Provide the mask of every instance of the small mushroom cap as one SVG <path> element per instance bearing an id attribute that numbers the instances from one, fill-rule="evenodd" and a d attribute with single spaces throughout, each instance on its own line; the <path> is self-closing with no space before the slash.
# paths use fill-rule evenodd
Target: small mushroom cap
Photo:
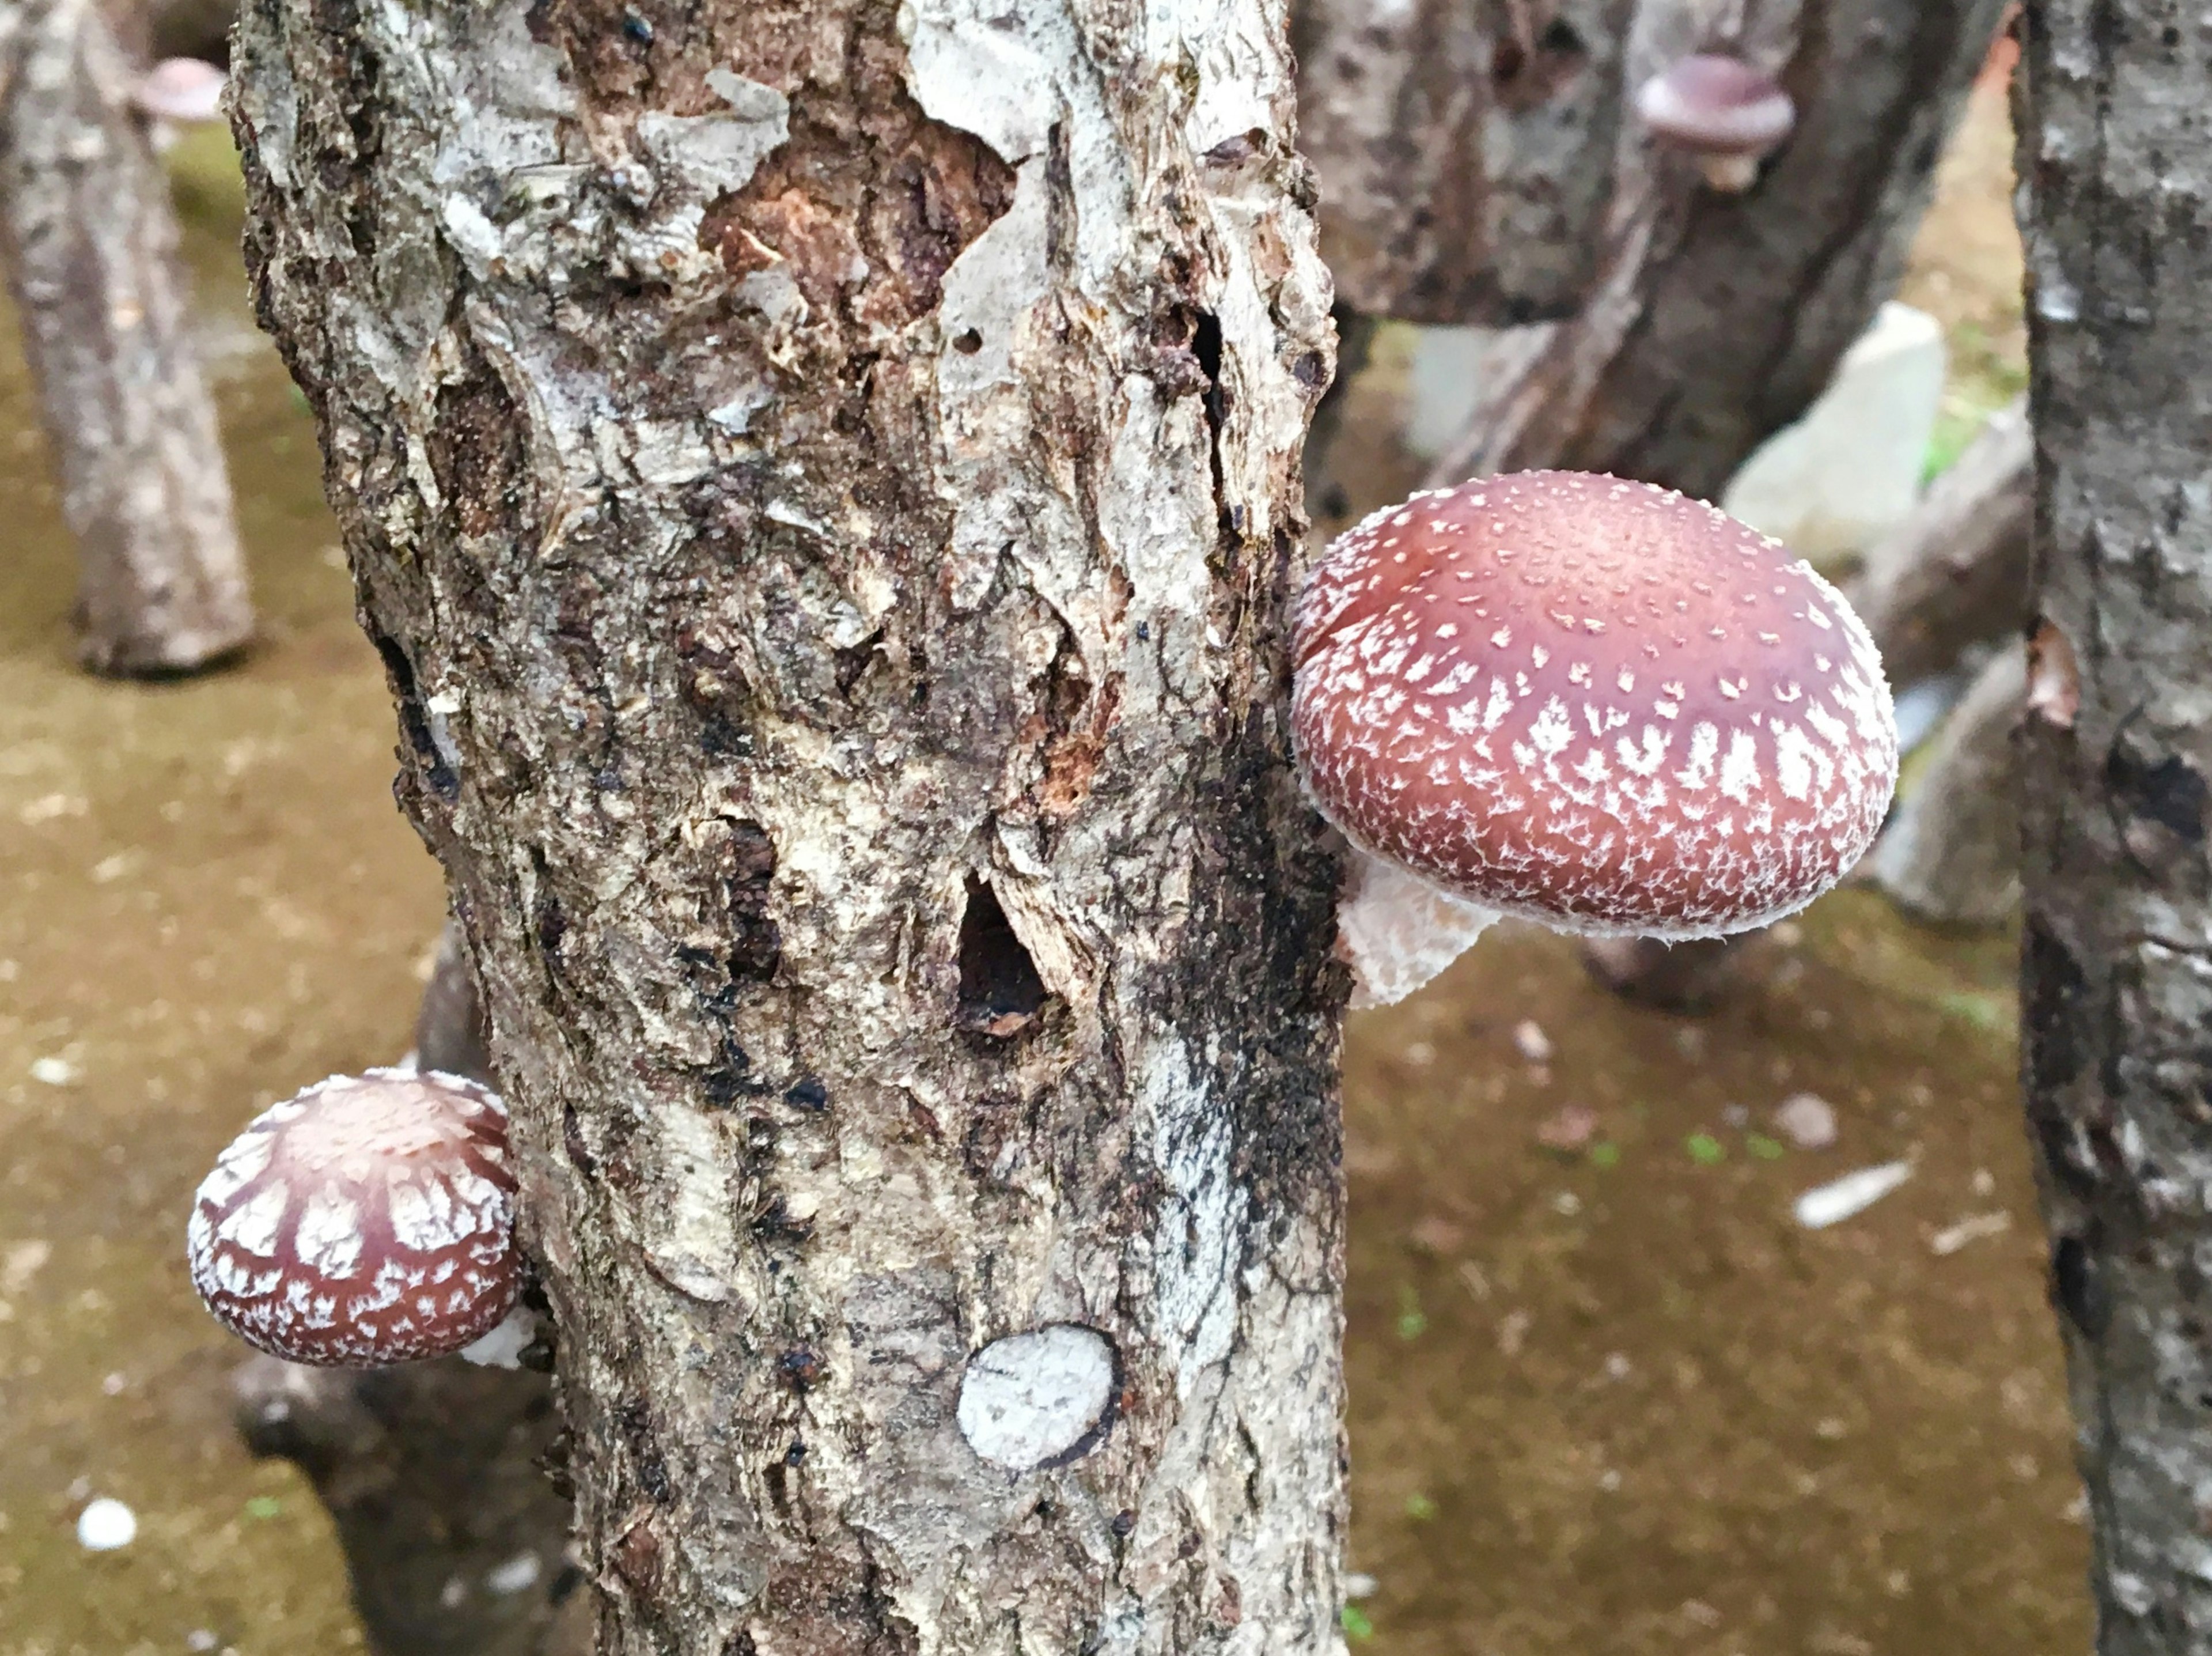
<path id="1" fill-rule="evenodd" d="M 131 91 L 131 100 L 143 113 L 156 119 L 189 124 L 212 122 L 221 118 L 221 100 L 227 78 L 223 70 L 211 64 L 187 57 L 162 59 L 138 78 Z"/>
<path id="2" fill-rule="evenodd" d="M 216 1317 L 251 1345 L 295 1363 L 377 1367 L 460 1350 L 499 1324 L 515 1303 L 522 1274 L 511 1224 L 514 1182 L 506 1158 L 506 1109 L 494 1093 L 444 1073 L 375 1068 L 358 1077 L 332 1076 L 264 1112 L 225 1150 L 198 1192 L 187 1235 L 193 1283 Z"/>
<path id="3" fill-rule="evenodd" d="M 1798 910 L 1848 871 L 1880 829 L 1895 782 L 1898 749 L 1889 693 L 1872 639 L 1837 592 L 1780 545 L 1700 502 L 1643 484 L 1577 473 L 1538 471 L 1470 482 L 1376 513 L 1338 539 L 1309 583 L 1297 614 L 1294 732 L 1306 786 L 1322 809 L 1356 844 L 1467 901 L 1572 932 L 1683 939 L 1747 929 Z"/>
<path id="4" fill-rule="evenodd" d="M 1771 77 L 1735 58 L 1711 54 L 1687 56 L 1645 82 L 1636 95 L 1637 113 L 1656 137 L 1679 148 L 1709 155 L 1759 155 L 1774 149 L 1788 137 L 1795 124 L 1794 102 Z"/>

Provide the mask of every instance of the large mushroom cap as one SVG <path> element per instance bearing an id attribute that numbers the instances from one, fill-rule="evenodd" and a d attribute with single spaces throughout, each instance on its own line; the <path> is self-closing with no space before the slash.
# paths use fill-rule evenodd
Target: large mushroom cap
<path id="1" fill-rule="evenodd" d="M 334 1076 L 263 1112 L 224 1152 L 197 1196 L 187 1238 L 193 1282 L 215 1315 L 248 1343 L 289 1361 L 312 1365 L 380 1366 L 457 1351 L 497 1325 L 513 1306 L 520 1285 L 520 1260 L 511 1233 L 514 1182 L 506 1160 L 506 1111 L 495 1095 L 468 1081 L 438 1073 L 374 1068 L 359 1077 Z"/>
<path id="2" fill-rule="evenodd" d="M 1896 736 L 1888 690 L 1871 638 L 1834 588 L 1780 545 L 1703 503 L 1645 484 L 1577 473 L 1535 472 L 1470 482 L 1376 514 L 1339 539 L 1307 587 L 1297 618 L 1294 729 L 1307 786 L 1323 811 L 1358 846 L 1469 902 L 1571 931 L 1681 939 L 1742 930 L 1795 911 L 1835 882 L 1866 849 L 1881 823 L 1896 780 Z"/>

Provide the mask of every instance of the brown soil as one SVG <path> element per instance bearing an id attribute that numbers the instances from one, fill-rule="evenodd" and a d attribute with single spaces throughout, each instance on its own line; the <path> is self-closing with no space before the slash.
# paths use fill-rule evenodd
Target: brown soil
<path id="1" fill-rule="evenodd" d="M 1378 1582 L 1346 1616 L 1356 1645 L 1408 1656 L 1932 1653 L 2004 1656 L 2085 1647 L 2084 1544 L 2013 1081 L 2008 941 L 1917 934 L 1864 893 L 1845 893 L 1752 956 L 1743 992 L 1698 1024 L 1629 1010 L 1589 987 L 1563 940 L 1503 929 L 1413 1002 L 1354 1021 L 1347 1075 L 1355 1568 Z M 201 1647 L 258 1656 L 360 1648 L 328 1525 L 289 1468 L 251 1463 L 229 1429 L 227 1372 L 242 1354 L 198 1312 L 180 1263 L 186 1200 L 216 1150 L 258 1105 L 325 1074 L 392 1058 L 403 1048 L 440 903 L 436 872 L 390 806 L 392 721 L 375 660 L 354 628 L 305 417 L 267 350 L 251 344 L 234 253 L 236 195 L 218 149 L 185 154 L 191 236 L 265 630 L 246 661 L 216 678 L 152 686 L 91 681 L 70 664 L 70 559 L 18 358 L 0 351 L 0 503 L 13 543 L 0 580 L 0 1656 L 146 1656 Z M 1853 1166 L 1913 1158 L 1913 1180 L 1862 1216 L 1815 1234 L 1791 1221 L 1792 1196 Z M 1950 272 L 1953 326 L 1990 314 L 1989 265 L 1936 229 L 1914 279 Z M 1818 1153 L 1778 1148 L 1767 1112 L 1801 1089 L 1835 1105 L 1841 1142 Z M 131 1546 L 97 1556 L 77 1546 L 75 1516 L 94 1495 L 124 1499 L 141 1520 Z M 1596 1118 L 1583 1148 L 1546 1150 L 1537 1135 L 1573 1105 Z M 1960 1220 L 2003 1214 L 2008 1228 L 1939 1253 L 1930 1243 Z M 1943 210 L 1988 224 L 1986 181 Z M 1545 1063 L 1525 1056 L 1525 1020 L 1554 1049 Z"/>

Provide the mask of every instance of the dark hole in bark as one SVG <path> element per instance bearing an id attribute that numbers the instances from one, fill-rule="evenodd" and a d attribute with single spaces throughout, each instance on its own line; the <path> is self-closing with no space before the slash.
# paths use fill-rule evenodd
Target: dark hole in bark
<path id="1" fill-rule="evenodd" d="M 2204 840 L 2208 789 L 2204 778 L 2182 757 L 2172 753 L 2155 757 L 2142 751 L 2143 739 L 2136 732 L 2124 730 L 2108 752 L 2105 782 L 2114 804 L 2131 817 L 2160 825 L 2193 846 Z"/>
<path id="2" fill-rule="evenodd" d="M 1492 75 L 1494 82 L 1502 86 L 1516 78 L 1526 66 L 1528 55 L 1517 41 L 1508 40 L 1498 41 L 1492 50 Z"/>
<path id="3" fill-rule="evenodd" d="M 811 1112 L 825 1111 L 829 1107 L 829 1096 L 826 1086 L 819 1077 L 809 1075 L 800 1077 L 791 1083 L 784 1093 L 785 1101 L 796 1108 Z"/>
<path id="4" fill-rule="evenodd" d="M 421 703 L 416 676 L 410 660 L 392 638 L 374 629 L 370 634 L 385 667 L 396 699 L 404 733 L 427 785 L 438 798 L 449 801 L 458 796 L 458 777 L 441 757 Z"/>
<path id="5" fill-rule="evenodd" d="M 2110 1321 L 2110 1302 L 2091 1251 L 2079 1237 L 2061 1237 L 2052 1250 L 2051 1270 L 2054 1297 L 2061 1311 L 2086 1335 L 2094 1339 L 2103 1334 Z"/>
<path id="6" fill-rule="evenodd" d="M 2050 1097 L 2080 1075 L 2083 1060 L 2077 1043 L 2078 1003 L 2089 987 L 2085 973 L 2066 945 L 2039 916 L 2029 916 L 2024 928 L 2023 962 L 2026 991 L 2025 1020 L 2032 1091 Z"/>
<path id="7" fill-rule="evenodd" d="M 952 341 L 954 350 L 963 355 L 975 355 L 981 350 L 982 341 L 979 332 L 972 327 L 961 332 Z"/>
<path id="8" fill-rule="evenodd" d="M 1032 1020 L 1042 1007 L 1047 992 L 1042 978 L 988 885 L 970 876 L 958 945 L 959 994 L 956 1023 L 959 1028 L 1003 1038 L 1018 1032 Z"/>

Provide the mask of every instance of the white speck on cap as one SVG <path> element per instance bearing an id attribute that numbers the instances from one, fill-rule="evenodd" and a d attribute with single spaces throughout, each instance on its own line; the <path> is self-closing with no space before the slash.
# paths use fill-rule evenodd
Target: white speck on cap
<path id="1" fill-rule="evenodd" d="M 90 1501 L 79 1514 L 76 1528 L 80 1544 L 89 1551 L 117 1550 L 130 1544 L 137 1536 L 137 1521 L 132 1510 L 122 1501 L 110 1497 L 100 1497 Z"/>
<path id="2" fill-rule="evenodd" d="M 512 1232 L 513 1176 L 506 1162 L 506 1111 L 496 1095 L 469 1081 L 434 1072 L 372 1069 L 359 1077 L 334 1076 L 264 1111 L 224 1152 L 198 1191 L 188 1227 L 189 1261 L 194 1284 L 216 1318 L 249 1343 L 292 1362 L 377 1367 L 461 1350 L 498 1326 L 514 1306 L 522 1272 Z"/>
<path id="3" fill-rule="evenodd" d="M 1319 807 L 1358 847 L 1466 901 L 1569 931 L 1680 939 L 1717 935 L 1765 923 L 1800 909 L 1849 870 L 1880 829 L 1896 778 L 1896 737 L 1889 695 L 1873 642 L 1835 589 L 1783 548 L 1706 505 L 1646 484 L 1577 473 L 1528 472 L 1430 495 L 1407 563 L 1377 556 L 1385 512 L 1341 536 L 1307 586 L 1297 618 L 1294 728 L 1304 778 Z M 1465 610 L 1485 624 L 1443 638 L 1433 617 Z M 1510 652 L 1491 643 L 1498 630 L 1514 636 Z"/>

